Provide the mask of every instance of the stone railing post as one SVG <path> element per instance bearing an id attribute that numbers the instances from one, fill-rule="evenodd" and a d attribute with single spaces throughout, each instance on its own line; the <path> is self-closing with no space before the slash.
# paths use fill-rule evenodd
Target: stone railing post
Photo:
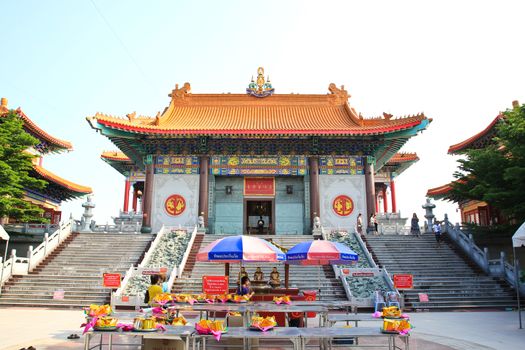
<path id="1" fill-rule="evenodd" d="M 47 247 L 49 235 L 47 232 L 44 235 L 44 251 L 43 255 L 44 253 L 44 259 L 47 255 Z"/>
<path id="2" fill-rule="evenodd" d="M 449 224 L 448 214 L 445 213 L 444 216 L 444 228 L 443 233 L 448 233 L 448 229 L 450 222 Z"/>
<path id="3" fill-rule="evenodd" d="M 501 251 L 500 252 L 500 262 L 502 269 L 502 274 L 504 278 L 506 274 L 505 272 L 505 268 L 506 256 L 505 252 Z"/>
<path id="4" fill-rule="evenodd" d="M 16 249 L 12 249 L 11 252 L 10 259 L 11 257 L 11 269 L 10 276 L 14 275 L 13 274 L 14 267 L 16 258 Z"/>
<path id="5" fill-rule="evenodd" d="M 29 246 L 27 254 L 28 262 L 28 273 L 31 267 L 33 252 L 33 248 L 34 250 L 33 246 Z"/>
<path id="6" fill-rule="evenodd" d="M 23 226 L 23 233 L 28 233 L 29 231 L 29 224 L 27 223 L 26 222 Z"/>
<path id="7" fill-rule="evenodd" d="M 488 246 L 483 248 L 484 258 L 484 263 L 486 267 L 486 271 L 488 271 L 490 273 L 489 255 L 489 253 Z"/>

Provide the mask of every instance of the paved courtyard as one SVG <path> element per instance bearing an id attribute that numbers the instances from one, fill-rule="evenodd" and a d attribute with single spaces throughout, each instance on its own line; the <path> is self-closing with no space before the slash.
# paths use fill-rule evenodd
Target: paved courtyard
<path id="1" fill-rule="evenodd" d="M 411 313 L 411 319 L 416 328 L 413 330 L 410 345 L 412 349 L 436 350 L 457 349 L 473 350 L 478 349 L 497 349 L 506 350 L 523 349 L 525 345 L 525 330 L 518 329 L 518 317 L 517 312 L 443 312 L 441 313 Z M 0 350 L 17 350 L 31 346 L 38 350 L 83 349 L 83 338 L 73 341 L 67 340 L 67 336 L 73 333 L 80 334 L 79 325 L 84 321 L 82 311 L 72 310 L 53 310 L 29 308 L 0 308 Z M 369 324 L 361 321 L 360 326 L 377 326 L 377 323 Z M 366 344 L 367 340 L 363 339 L 360 344 Z M 125 349 L 134 349 L 129 346 Z"/>

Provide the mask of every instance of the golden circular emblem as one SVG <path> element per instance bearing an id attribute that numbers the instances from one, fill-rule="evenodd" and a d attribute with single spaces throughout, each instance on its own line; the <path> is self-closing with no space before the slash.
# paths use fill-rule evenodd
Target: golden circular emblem
<path id="1" fill-rule="evenodd" d="M 183 213 L 186 207 L 185 198 L 178 194 L 175 194 L 168 197 L 165 202 L 165 209 L 168 214 L 172 216 L 177 216 Z"/>
<path id="2" fill-rule="evenodd" d="M 334 199 L 333 204 L 333 209 L 336 214 L 340 216 L 346 216 L 350 215 L 353 211 L 354 207 L 354 204 L 351 198 L 345 195 L 339 195 Z"/>

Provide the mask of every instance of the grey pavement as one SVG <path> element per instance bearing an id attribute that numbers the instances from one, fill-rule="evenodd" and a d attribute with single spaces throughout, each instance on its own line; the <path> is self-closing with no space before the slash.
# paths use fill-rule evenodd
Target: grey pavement
<path id="1" fill-rule="evenodd" d="M 517 312 L 498 312 L 437 312 L 415 313 L 410 314 L 412 323 L 417 327 L 412 331 L 411 344 L 411 350 L 439 350 L 456 349 L 469 350 L 473 349 L 480 350 L 489 349 L 514 350 L 525 349 L 525 330 L 519 330 Z M 0 308 L 0 350 L 18 350 L 32 345 L 38 350 L 82 349 L 83 339 L 72 341 L 65 339 L 71 333 L 81 334 L 80 325 L 84 320 L 81 310 L 59 310 L 35 308 L 14 308 Z M 360 326 L 377 326 L 378 322 L 372 323 L 360 322 Z M 365 338 L 360 344 L 370 343 Z M 309 322 L 313 326 L 318 322 Z"/>

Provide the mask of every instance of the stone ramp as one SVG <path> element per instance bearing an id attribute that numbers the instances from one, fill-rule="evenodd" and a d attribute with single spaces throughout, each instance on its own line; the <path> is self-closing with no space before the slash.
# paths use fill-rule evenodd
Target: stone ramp
<path id="1" fill-rule="evenodd" d="M 333 270 L 331 266 L 304 266 L 290 265 L 290 287 L 302 290 L 321 290 L 320 294 L 321 300 L 347 300 L 347 296 L 339 279 L 335 278 Z M 196 238 L 186 265 L 182 278 L 177 279 L 174 284 L 172 291 L 176 293 L 202 293 L 202 276 L 207 275 L 224 275 L 225 271 L 225 265 L 220 263 L 200 262 L 196 261 L 196 255 L 199 249 L 207 245 L 215 240 L 226 236 L 221 235 L 207 234 Z M 299 242 L 311 240 L 314 238 L 308 235 L 273 235 L 269 236 L 256 236 L 265 239 L 271 238 L 273 242 L 285 248 L 290 248 Z M 282 281 L 282 286 L 284 286 L 284 264 L 280 263 L 244 263 L 251 280 L 257 267 L 261 267 L 267 281 L 273 266 L 277 267 Z M 230 264 L 230 288 L 236 288 L 240 266 L 237 264 Z"/>
<path id="2" fill-rule="evenodd" d="M 411 309 L 422 309 L 445 310 L 485 308 L 494 309 L 516 308 L 515 294 L 509 285 L 501 279 L 493 277 L 487 275 L 449 242 L 444 241 L 439 249 L 437 245 L 433 234 L 426 234 L 419 237 L 398 235 L 380 236 L 365 235 L 363 238 L 378 265 L 386 267 L 390 274 L 403 273 L 412 274 L 414 279 L 414 289 L 404 291 L 405 307 Z M 420 303 L 418 293 L 426 293 L 430 299 L 428 303 Z"/>
<path id="3" fill-rule="evenodd" d="M 15 276 L 4 285 L 0 299 L 0 306 L 31 306 L 54 307 L 82 307 L 93 303 L 98 304 L 108 303 L 110 299 L 110 290 L 102 287 L 102 273 L 106 272 L 119 273 L 123 275 L 132 264 L 136 265 L 142 258 L 155 235 L 119 234 L 99 234 L 75 233 L 51 254 L 28 275 L 20 276 Z M 60 290 L 64 291 L 64 299 L 53 299 L 54 292 Z"/>

